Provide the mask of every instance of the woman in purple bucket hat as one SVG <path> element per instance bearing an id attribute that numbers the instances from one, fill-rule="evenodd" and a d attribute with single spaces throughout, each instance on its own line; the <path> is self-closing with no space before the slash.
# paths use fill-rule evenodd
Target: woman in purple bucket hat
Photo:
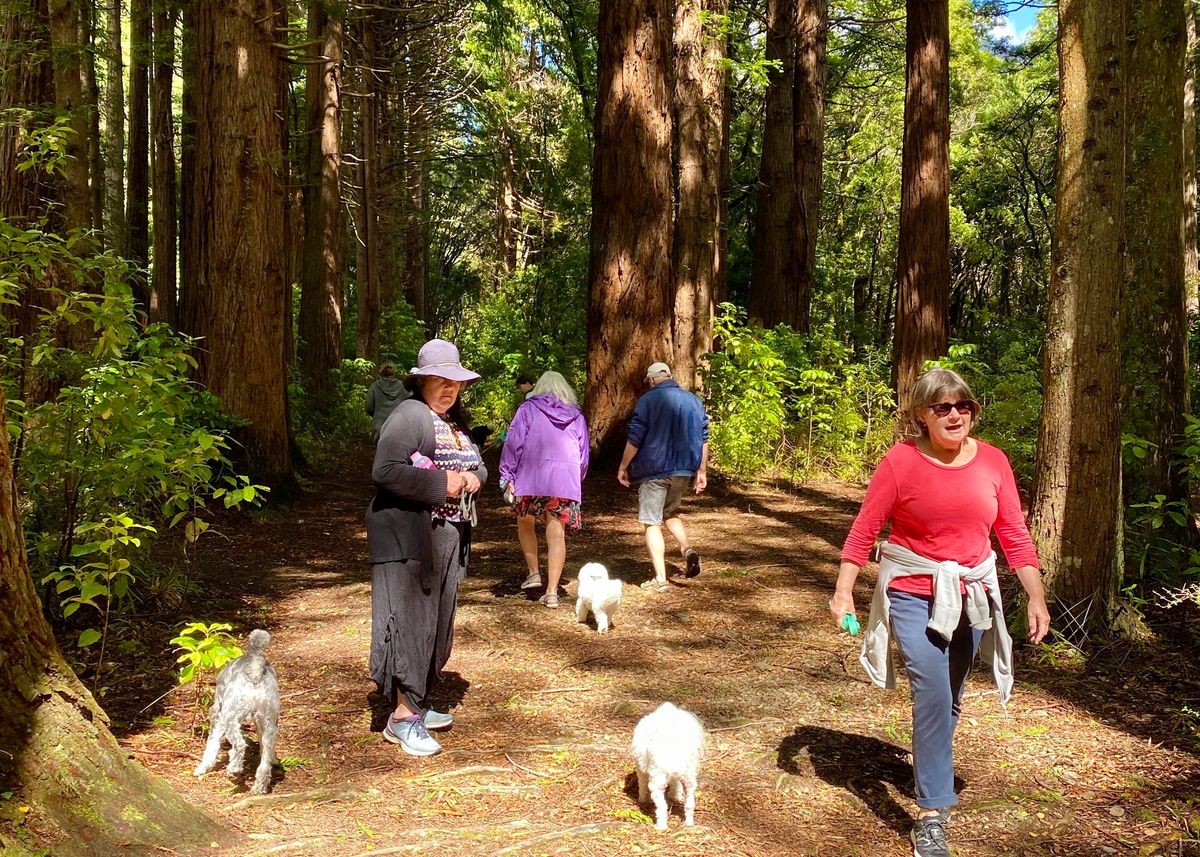
<path id="1" fill-rule="evenodd" d="M 400 403 L 381 427 L 372 473 L 377 492 L 366 516 L 372 575 L 372 633 L 370 663 L 371 676 L 394 709 L 384 729 L 383 737 L 413 756 L 433 755 L 442 749 L 428 731 L 450 728 L 453 715 L 432 709 L 429 698 L 451 653 L 458 588 L 467 571 L 476 495 L 488 476 L 478 447 L 472 443 L 460 399 L 461 390 L 481 377 L 463 366 L 455 344 L 435 338 L 421 348 L 416 365 L 404 379 L 414 396 Z"/>

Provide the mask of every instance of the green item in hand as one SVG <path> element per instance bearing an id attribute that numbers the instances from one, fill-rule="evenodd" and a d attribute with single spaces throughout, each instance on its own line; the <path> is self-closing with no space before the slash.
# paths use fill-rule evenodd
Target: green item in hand
<path id="1" fill-rule="evenodd" d="M 853 613 L 846 613 L 841 623 L 841 627 L 852 635 L 857 635 L 860 630 L 860 624 L 856 617 Z"/>

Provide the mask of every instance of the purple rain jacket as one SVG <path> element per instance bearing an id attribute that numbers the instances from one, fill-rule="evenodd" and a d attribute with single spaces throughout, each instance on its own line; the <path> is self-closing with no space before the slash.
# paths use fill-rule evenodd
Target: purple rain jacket
<path id="1" fill-rule="evenodd" d="M 589 435 L 583 414 L 578 406 L 566 404 L 555 396 L 544 394 L 527 399 L 520 405 L 509 427 L 500 462 L 500 478 L 515 484 L 519 496 L 543 496 L 582 501 L 581 485 L 589 463 Z"/>

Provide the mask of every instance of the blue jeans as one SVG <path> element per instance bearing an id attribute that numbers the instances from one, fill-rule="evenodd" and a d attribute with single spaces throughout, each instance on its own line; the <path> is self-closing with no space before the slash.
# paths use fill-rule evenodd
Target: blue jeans
<path id="1" fill-rule="evenodd" d="M 891 629 L 902 655 L 910 681 L 913 700 L 913 753 L 916 802 L 922 809 L 939 809 L 955 805 L 958 801 L 954 788 L 952 741 L 960 714 L 962 693 L 983 632 L 971 629 L 965 610 L 950 643 L 926 627 L 930 617 L 931 597 L 889 590 Z"/>

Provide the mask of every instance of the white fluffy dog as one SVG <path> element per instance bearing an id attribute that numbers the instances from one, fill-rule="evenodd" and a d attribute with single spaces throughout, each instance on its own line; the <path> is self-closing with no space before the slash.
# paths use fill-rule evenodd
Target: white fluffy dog
<path id="1" fill-rule="evenodd" d="M 694 825 L 695 791 L 704 735 L 703 726 L 695 715 L 667 702 L 639 721 L 633 733 L 632 754 L 637 768 L 639 803 L 653 802 L 655 809 L 656 829 L 667 830 L 667 793 L 669 788 L 672 802 L 684 804 L 685 826 Z"/>
<path id="2" fill-rule="evenodd" d="M 620 605 L 623 585 L 621 579 L 610 579 L 606 567 L 600 563 L 592 562 L 584 565 L 579 572 L 576 610 L 577 622 L 585 622 L 589 609 L 594 615 L 599 633 L 606 633 L 609 627 L 609 620 Z"/>
<path id="3" fill-rule="evenodd" d="M 227 775 L 238 776 L 243 770 L 246 742 L 241 729 L 243 723 L 254 724 L 260 739 L 260 759 L 252 789 L 254 794 L 266 794 L 270 787 L 278 728 L 280 701 L 276 673 L 264 654 L 272 639 L 267 631 L 259 629 L 251 632 L 246 650 L 241 656 L 226 664 L 217 676 L 215 699 L 210 712 L 210 733 L 203 757 L 194 772 L 195 776 L 201 776 L 215 767 L 223 738 L 230 746 Z"/>

